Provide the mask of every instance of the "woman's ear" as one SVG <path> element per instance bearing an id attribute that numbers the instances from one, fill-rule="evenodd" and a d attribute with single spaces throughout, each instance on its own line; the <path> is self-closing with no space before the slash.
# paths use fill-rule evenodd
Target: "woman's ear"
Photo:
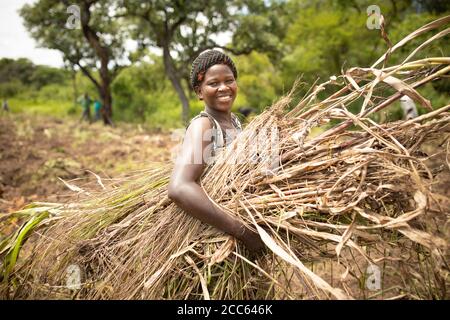
<path id="1" fill-rule="evenodd" d="M 203 100 L 203 95 L 200 89 L 200 87 L 196 87 L 195 90 L 196 93 L 198 98 L 200 99 L 198 100 Z"/>

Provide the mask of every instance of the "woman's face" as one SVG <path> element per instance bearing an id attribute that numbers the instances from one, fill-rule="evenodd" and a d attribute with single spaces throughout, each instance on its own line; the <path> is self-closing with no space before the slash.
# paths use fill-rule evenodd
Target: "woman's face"
<path id="1" fill-rule="evenodd" d="M 232 71 L 227 65 L 218 64 L 209 68 L 206 72 L 203 80 L 197 91 L 197 94 L 200 99 L 205 101 L 205 104 L 209 107 L 218 111 L 226 112 L 230 111 L 237 94 L 237 84 Z"/>

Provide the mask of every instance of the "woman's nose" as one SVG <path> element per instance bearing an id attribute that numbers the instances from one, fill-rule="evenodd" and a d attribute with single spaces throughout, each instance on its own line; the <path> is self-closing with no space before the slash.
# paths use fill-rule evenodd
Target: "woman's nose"
<path id="1" fill-rule="evenodd" d="M 227 85 L 224 83 L 220 83 L 218 89 L 220 91 L 222 91 L 228 89 Z"/>

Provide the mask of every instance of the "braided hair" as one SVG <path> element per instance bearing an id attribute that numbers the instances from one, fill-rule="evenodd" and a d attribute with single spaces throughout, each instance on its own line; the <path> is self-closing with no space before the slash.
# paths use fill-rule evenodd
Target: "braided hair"
<path id="1" fill-rule="evenodd" d="M 237 71 L 234 63 L 230 57 L 222 52 L 217 50 L 208 50 L 201 53 L 193 62 L 190 77 L 191 86 L 195 90 L 197 89 L 203 80 L 205 74 L 209 68 L 217 64 L 223 64 L 228 66 L 231 70 L 233 74 L 235 79 L 237 79 Z"/>

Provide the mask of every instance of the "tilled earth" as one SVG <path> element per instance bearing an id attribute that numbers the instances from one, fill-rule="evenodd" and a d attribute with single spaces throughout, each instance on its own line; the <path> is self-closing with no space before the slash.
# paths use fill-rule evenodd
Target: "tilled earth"
<path id="1" fill-rule="evenodd" d="M 100 123 L 89 124 L 77 122 L 71 119 L 58 119 L 47 117 L 32 117 L 28 115 L 7 114 L 0 116 L 0 215 L 15 211 L 32 201 L 57 202 L 71 192 L 60 179 L 76 185 L 96 181 L 94 173 L 103 179 L 120 176 L 130 172 L 151 166 L 153 162 L 162 162 L 171 161 L 172 151 L 177 142 L 172 137 L 171 133 L 151 132 L 138 125 L 120 124 L 113 128 L 104 126 Z M 4 229 L 14 228 L 14 225 L 0 227 L 1 233 L 9 231 Z"/>

